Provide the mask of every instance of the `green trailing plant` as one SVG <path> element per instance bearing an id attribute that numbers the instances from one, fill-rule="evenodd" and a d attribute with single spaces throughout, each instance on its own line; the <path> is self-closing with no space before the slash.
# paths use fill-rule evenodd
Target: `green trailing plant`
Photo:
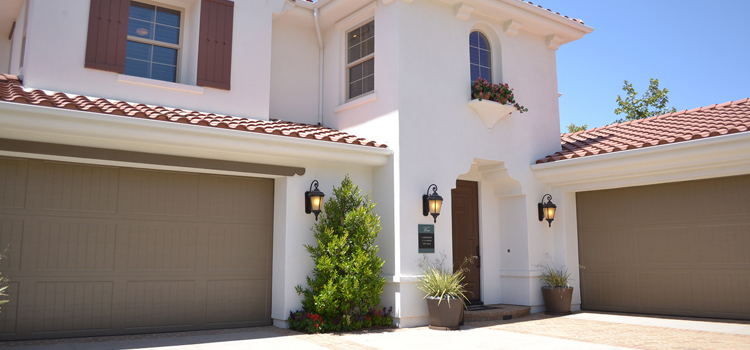
<path id="1" fill-rule="evenodd" d="M 485 100 L 494 101 L 504 105 L 508 104 L 514 106 L 521 113 L 528 112 L 528 109 L 516 102 L 513 91 L 508 84 L 491 84 L 482 78 L 478 78 L 472 85 L 471 92 L 472 90 L 472 98 L 477 99 L 480 101 Z"/>
<path id="2" fill-rule="evenodd" d="M 427 294 L 423 298 L 429 297 L 438 299 L 438 305 L 444 300 L 450 301 L 458 299 L 464 306 L 467 300 L 465 285 L 462 283 L 465 277 L 465 273 L 470 269 L 466 266 L 478 258 L 475 256 L 465 257 L 458 269 L 451 265 L 450 269 L 445 266 L 445 261 L 447 257 L 442 251 L 437 259 L 431 260 L 425 255 L 418 261 L 418 266 L 421 268 L 423 276 L 419 278 L 418 288 Z"/>
<path id="3" fill-rule="evenodd" d="M 366 317 L 373 318 L 367 314 L 380 304 L 380 296 L 385 285 L 385 280 L 380 274 L 384 261 L 377 256 L 378 247 L 375 240 L 380 230 L 380 217 L 373 212 L 375 206 L 370 195 L 362 195 L 360 190 L 347 175 L 339 187 L 333 189 L 333 195 L 324 205 L 324 209 L 313 229 L 317 245 L 304 245 L 315 263 L 312 276 L 307 277 L 308 289 L 297 285 L 296 292 L 302 295 L 303 312 L 307 315 L 320 315 L 320 324 L 316 329 L 334 329 L 327 324 L 337 319 L 346 321 Z M 304 330 L 313 330 L 305 325 Z"/>

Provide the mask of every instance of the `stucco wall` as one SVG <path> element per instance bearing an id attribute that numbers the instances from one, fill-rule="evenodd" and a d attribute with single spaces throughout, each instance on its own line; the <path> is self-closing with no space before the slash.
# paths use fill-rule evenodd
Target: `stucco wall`
<path id="1" fill-rule="evenodd" d="M 71 0 L 67 1 L 31 1 L 24 72 L 24 83 L 29 87 L 166 106 L 261 119 L 267 119 L 269 110 L 272 13 L 279 0 L 265 2 L 257 1 L 237 1 L 234 7 L 234 27 L 232 65 L 231 91 L 205 88 L 203 94 L 117 81 L 119 74 L 84 68 L 90 0 Z M 161 3 L 183 8 L 184 21 L 181 75 L 181 82 L 194 87 L 196 76 L 200 0 L 162 0 Z"/>

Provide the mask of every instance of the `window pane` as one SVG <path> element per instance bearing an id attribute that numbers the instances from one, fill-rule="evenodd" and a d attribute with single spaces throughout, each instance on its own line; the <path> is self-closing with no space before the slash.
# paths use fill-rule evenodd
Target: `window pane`
<path id="1" fill-rule="evenodd" d="M 362 78 L 362 72 L 363 64 L 359 64 L 355 66 L 354 66 L 349 69 L 349 82 L 353 82 Z"/>
<path id="2" fill-rule="evenodd" d="M 472 64 L 471 66 L 470 64 L 471 72 L 471 79 L 472 83 L 476 81 L 480 76 L 480 73 L 479 66 Z"/>
<path id="3" fill-rule="evenodd" d="M 152 66 L 152 71 L 151 78 L 154 79 L 172 82 L 176 80 L 176 66 L 171 66 L 154 63 Z"/>
<path id="4" fill-rule="evenodd" d="M 132 41 L 127 41 L 126 52 L 126 57 L 146 61 L 150 61 L 152 57 L 152 45 L 145 44 Z"/>
<path id="5" fill-rule="evenodd" d="M 371 59 L 366 61 L 361 64 L 363 67 L 363 72 L 362 76 L 367 77 L 365 76 L 373 75 L 374 73 L 374 59 Z"/>
<path id="6" fill-rule="evenodd" d="M 139 20 L 134 19 L 130 18 L 128 26 L 128 35 L 149 39 L 154 39 L 154 24 L 152 23 L 146 22 Z"/>
<path id="7" fill-rule="evenodd" d="M 361 45 L 357 45 L 353 47 L 348 49 L 348 59 L 347 63 L 350 63 L 355 61 L 362 57 L 360 53 Z"/>
<path id="8" fill-rule="evenodd" d="M 155 36 L 155 40 L 164 42 L 168 43 L 177 44 L 179 43 L 179 28 L 171 27 L 157 24 L 155 30 L 156 28 Z"/>
<path id="9" fill-rule="evenodd" d="M 490 61 L 489 63 L 490 58 L 489 51 L 481 50 L 479 52 L 479 64 L 482 66 L 486 67 L 490 67 Z"/>
<path id="10" fill-rule="evenodd" d="M 490 70 L 489 68 L 480 67 L 480 71 L 481 77 L 491 83 Z"/>
<path id="11" fill-rule="evenodd" d="M 489 46 L 486 38 L 483 34 L 479 33 L 476 34 L 478 34 L 479 48 L 485 49 L 488 50 L 489 48 Z"/>
<path id="12" fill-rule="evenodd" d="M 179 11 L 163 8 L 159 8 L 156 14 L 156 23 L 176 27 L 180 27 L 180 13 Z"/>
<path id="13" fill-rule="evenodd" d="M 374 90 L 374 76 L 370 76 L 364 79 L 363 80 L 363 93 L 365 93 L 370 92 Z"/>
<path id="14" fill-rule="evenodd" d="M 348 47 L 351 47 L 360 43 L 361 39 L 360 31 L 360 27 L 347 34 L 348 38 Z"/>
<path id="15" fill-rule="evenodd" d="M 350 83 L 349 90 L 349 98 L 352 98 L 358 96 L 362 94 L 362 80 L 360 80 L 353 83 Z"/>
<path id="16" fill-rule="evenodd" d="M 470 48 L 470 64 L 474 64 L 477 65 L 480 63 L 479 56 L 479 49 L 475 48 Z"/>
<path id="17" fill-rule="evenodd" d="M 471 32 L 470 35 L 470 48 L 471 46 L 476 47 L 478 47 L 479 43 L 478 45 L 479 38 L 478 40 L 479 33 L 477 32 Z"/>
<path id="18" fill-rule="evenodd" d="M 149 78 L 150 63 L 148 62 L 130 59 L 126 59 L 125 66 L 125 70 L 124 74 L 127 75 Z"/>
<path id="19" fill-rule="evenodd" d="M 361 56 L 364 57 L 374 52 L 374 38 L 370 38 L 369 40 L 363 41 L 361 45 L 362 47 L 361 52 L 362 50 Z"/>
<path id="20" fill-rule="evenodd" d="M 367 24 L 361 27 L 361 32 L 362 40 L 365 40 L 373 37 L 374 35 L 374 21 L 372 21 Z"/>
<path id="21" fill-rule="evenodd" d="M 177 62 L 177 50 L 169 48 L 154 46 L 153 49 L 153 62 L 163 64 L 171 65 L 176 66 Z"/>
<path id="22" fill-rule="evenodd" d="M 132 18 L 144 20 L 153 22 L 155 14 L 155 6 L 140 3 L 136 2 L 131 2 L 130 7 L 129 17 Z"/>

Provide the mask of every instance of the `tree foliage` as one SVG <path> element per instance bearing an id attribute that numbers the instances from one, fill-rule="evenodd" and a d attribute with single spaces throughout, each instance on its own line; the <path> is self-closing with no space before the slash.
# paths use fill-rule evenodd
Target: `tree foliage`
<path id="1" fill-rule="evenodd" d="M 308 288 L 296 287 L 297 293 L 304 296 L 302 303 L 304 312 L 321 315 L 325 320 L 343 317 L 348 320 L 351 316 L 363 315 L 380 304 L 380 296 L 385 285 L 385 280 L 380 274 L 384 261 L 377 256 L 378 247 L 374 243 L 380 228 L 380 218 L 373 211 L 375 205 L 371 200 L 370 194 L 364 196 L 347 175 L 338 188 L 334 188 L 332 197 L 324 205 L 324 211 L 320 216 L 320 221 L 312 228 L 317 242 L 316 246 L 305 245 L 315 264 L 312 277 L 307 277 Z"/>
<path id="2" fill-rule="evenodd" d="M 677 111 L 675 107 L 670 108 L 666 107 L 668 100 L 668 89 L 659 89 L 659 83 L 658 79 L 651 78 L 648 89 L 641 98 L 637 97 L 638 93 L 628 81 L 624 79 L 624 84 L 622 90 L 626 92 L 624 100 L 619 94 L 616 100 L 619 106 L 615 111 L 616 116 L 623 113 L 627 116 L 623 119 L 618 119 L 613 123 L 618 123 L 651 117 Z"/>
<path id="3" fill-rule="evenodd" d="M 579 126 L 573 123 L 572 123 L 567 126 L 568 132 L 568 133 L 572 133 L 582 131 L 587 130 L 588 126 L 588 124 L 584 124 Z"/>

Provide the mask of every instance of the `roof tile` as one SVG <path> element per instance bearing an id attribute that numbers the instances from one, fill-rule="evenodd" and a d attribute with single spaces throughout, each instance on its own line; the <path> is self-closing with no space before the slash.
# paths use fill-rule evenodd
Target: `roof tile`
<path id="1" fill-rule="evenodd" d="M 693 140 L 750 131 L 750 97 L 745 99 L 718 104 L 656 116 L 644 119 L 629 121 L 561 135 L 561 150 L 536 161 L 537 164 L 545 163 L 597 154 L 602 154 Z"/>
<path id="2" fill-rule="evenodd" d="M 137 103 L 74 95 L 58 92 L 47 92 L 40 90 L 27 91 L 18 77 L 12 75 L 0 74 L 0 100 L 19 103 L 46 106 L 55 108 L 74 109 L 83 111 L 148 119 L 234 130 L 324 141 L 380 148 L 387 148 L 387 145 L 357 137 L 341 131 L 320 126 L 283 121 L 275 119 L 265 120 L 259 120 L 171 108 L 160 106 L 153 106 Z"/>

